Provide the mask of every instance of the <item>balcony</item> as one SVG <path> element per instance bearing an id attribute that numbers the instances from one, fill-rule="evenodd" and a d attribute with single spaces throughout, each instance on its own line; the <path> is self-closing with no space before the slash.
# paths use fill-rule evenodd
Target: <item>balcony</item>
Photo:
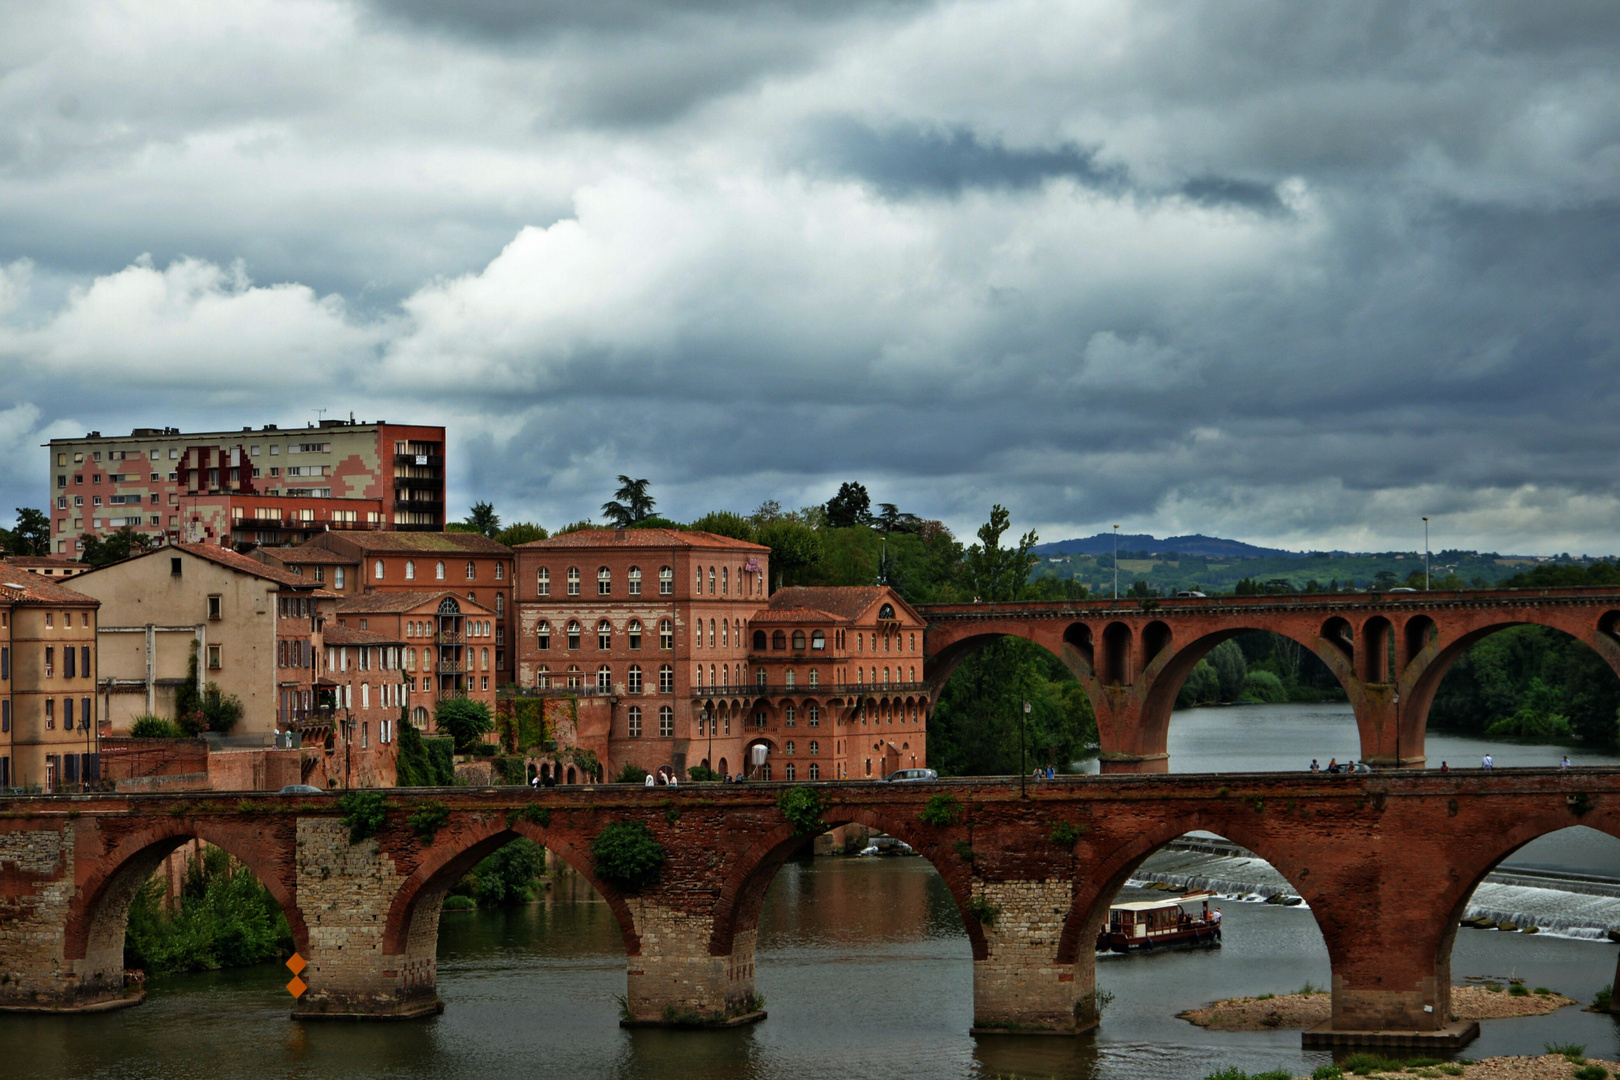
<path id="1" fill-rule="evenodd" d="M 394 463 L 398 465 L 434 467 L 442 468 L 445 460 L 443 454 L 427 454 L 423 455 L 411 454 L 395 454 Z"/>
<path id="2" fill-rule="evenodd" d="M 931 694 L 932 689 L 928 683 L 823 683 L 818 686 L 803 684 L 789 686 L 783 683 L 755 683 L 721 686 L 693 686 L 689 695 L 694 698 L 727 697 L 814 697 L 823 698 L 846 697 L 879 697 L 909 694 Z"/>
<path id="3" fill-rule="evenodd" d="M 521 687 L 503 688 L 499 693 L 500 697 L 523 698 L 564 698 L 568 697 L 589 698 L 606 698 L 616 696 L 620 691 L 613 689 L 605 690 L 597 688 L 595 684 L 591 684 L 574 688 L 562 686 L 552 686 L 543 688 L 533 687 L 525 688 Z"/>
<path id="4" fill-rule="evenodd" d="M 402 488 L 423 490 L 442 491 L 445 479 L 437 476 L 433 477 L 401 476 L 396 474 L 393 481 L 396 488 Z"/>

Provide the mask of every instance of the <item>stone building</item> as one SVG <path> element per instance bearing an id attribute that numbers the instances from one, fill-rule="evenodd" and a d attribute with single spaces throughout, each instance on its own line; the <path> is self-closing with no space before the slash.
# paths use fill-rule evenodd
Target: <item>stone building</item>
<path id="1" fill-rule="evenodd" d="M 293 548 L 255 549 L 253 556 L 314 581 L 343 599 L 383 593 L 451 592 L 478 607 L 481 617 L 493 615 L 492 641 L 480 643 L 492 649 L 490 664 L 479 667 L 475 688 L 498 687 L 515 681 L 515 650 L 509 646 L 515 622 L 513 603 L 513 550 L 474 532 L 420 532 L 362 533 L 333 531 Z"/>
<path id="2" fill-rule="evenodd" d="M 135 428 L 129 436 L 104 436 L 94 431 L 81 438 L 52 439 L 48 445 L 52 554 L 71 556 L 82 550 L 84 535 L 100 536 L 126 526 L 170 540 L 233 546 L 294 543 L 331 530 L 442 530 L 445 522 L 444 467 L 444 427 L 356 422 L 351 418 L 284 430 L 271 425 L 232 432 L 185 433 L 176 428 Z"/>
<path id="3" fill-rule="evenodd" d="M 51 791 L 99 779 L 94 701 L 97 673 L 96 641 L 99 603 L 94 597 L 39 576 L 0 566 L 0 788 L 23 787 Z"/>

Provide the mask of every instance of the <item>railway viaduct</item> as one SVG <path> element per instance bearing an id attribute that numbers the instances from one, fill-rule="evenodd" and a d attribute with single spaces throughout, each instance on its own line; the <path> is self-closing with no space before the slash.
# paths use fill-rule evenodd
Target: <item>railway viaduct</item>
<path id="1" fill-rule="evenodd" d="M 1363 760 L 1376 767 L 1423 767 L 1426 719 L 1439 683 L 1456 659 L 1485 636 L 1513 625 L 1536 624 L 1565 632 L 1588 645 L 1620 674 L 1620 589 L 1579 587 L 1541 590 L 1475 590 L 1410 593 L 1255 596 L 925 606 L 925 677 L 936 698 L 956 666 L 972 652 L 1004 634 L 1026 638 L 1054 653 L 1083 684 L 1097 719 L 1104 772 L 1163 772 L 1168 770 L 1167 732 L 1177 693 L 1194 666 L 1219 644 L 1251 629 L 1271 631 L 1295 641 L 1318 657 L 1343 685 L 1356 716 Z"/>
<path id="2" fill-rule="evenodd" d="M 47 796 L 0 799 L 0 1009 L 66 1011 L 111 1008 L 140 999 L 125 983 L 123 944 L 130 899 L 165 855 L 196 837 L 236 855 L 266 884 L 288 916 L 308 987 L 295 1017 L 403 1018 L 439 1012 L 435 954 L 440 907 L 448 889 L 478 860 L 519 835 L 555 852 L 596 887 L 616 915 L 627 958 L 627 1009 L 634 1021 L 744 1022 L 755 1015 L 755 938 L 765 890 L 780 865 L 812 840 L 778 808 L 782 792 L 807 788 L 818 796 L 824 825 L 858 822 L 907 841 L 938 869 L 962 913 L 973 956 L 975 1024 L 980 1029 L 1079 1031 L 1096 1024 L 1093 939 L 1118 889 L 1150 853 L 1191 829 L 1215 832 L 1267 858 L 1311 906 L 1332 963 L 1332 1032 L 1437 1031 L 1450 1019 L 1449 957 L 1457 924 L 1476 885 L 1503 857 L 1538 836 L 1580 823 L 1620 837 L 1620 770 L 1389 771 L 1345 777 L 1263 774 L 1074 777 L 1021 788 L 1018 780 L 788 785 L 387 790 L 385 821 L 374 834 L 353 842 L 335 799 L 256 794 L 193 796 Z M 605 826 L 623 821 L 643 823 L 665 850 L 660 879 L 641 890 L 623 889 L 597 874 L 590 847 Z"/>

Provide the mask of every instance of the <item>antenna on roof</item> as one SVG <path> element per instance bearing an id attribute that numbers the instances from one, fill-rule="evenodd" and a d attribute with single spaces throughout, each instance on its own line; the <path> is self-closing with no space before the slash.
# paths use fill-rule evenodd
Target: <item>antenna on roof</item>
<path id="1" fill-rule="evenodd" d="M 317 413 L 319 421 L 324 421 L 324 415 L 327 410 L 326 408 L 311 409 Z"/>

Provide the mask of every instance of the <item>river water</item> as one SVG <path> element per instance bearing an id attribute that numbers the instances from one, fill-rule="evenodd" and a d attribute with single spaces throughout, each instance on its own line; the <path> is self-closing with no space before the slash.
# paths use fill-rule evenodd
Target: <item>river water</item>
<path id="1" fill-rule="evenodd" d="M 278 966 L 156 980 L 144 1006 L 86 1018 L 0 1016 L 7 1077 L 256 1080 L 267 1077 L 447 1078 L 561 1077 L 618 1080 L 848 1080 L 908 1075 L 924 1078 L 1052 1077 L 1067 1080 L 1198 1079 L 1226 1065 L 1307 1073 L 1329 1055 L 1301 1051 L 1298 1031 L 1212 1034 L 1174 1017 L 1217 997 L 1291 990 L 1330 982 L 1326 951 L 1309 910 L 1256 903 L 1225 902 L 1225 946 L 1218 950 L 1099 958 L 1098 984 L 1114 996 L 1097 1031 L 1079 1038 L 971 1037 L 972 961 L 961 921 L 941 880 L 922 859 L 829 859 L 789 863 L 772 884 L 762 917 L 756 971 L 770 1019 L 749 1029 L 715 1032 L 621 1030 L 614 996 L 624 992 L 624 958 L 616 923 L 600 898 L 576 876 L 560 878 L 544 902 L 512 910 L 445 914 L 440 933 L 440 990 L 448 1011 L 434 1020 L 388 1024 L 325 1024 L 289 1022 L 285 971 Z M 1172 767 L 1178 771 L 1286 769 L 1355 752 L 1354 725 L 1345 706 L 1273 706 L 1178 712 L 1171 728 Z M 1459 931 L 1453 958 L 1453 977 L 1518 977 L 1587 1000 L 1614 977 L 1616 946 L 1571 936 Z M 1611 1017 L 1566 1009 L 1546 1017 L 1489 1022 L 1466 1054 L 1539 1053 L 1546 1042 L 1582 1042 L 1592 1055 L 1620 1056 L 1620 1027 Z M 1585 829 L 1573 829 L 1523 849 L 1510 860 L 1525 869 L 1620 879 L 1620 842 Z M 1219 869 L 1237 894 L 1263 881 L 1270 868 L 1235 856 L 1178 851 L 1155 856 L 1182 873 Z M 1431 737 L 1429 758 L 1476 764 L 1487 743 Z M 1557 763 L 1558 747 L 1492 745 L 1500 765 Z M 1617 762 L 1582 753 L 1577 763 Z"/>

